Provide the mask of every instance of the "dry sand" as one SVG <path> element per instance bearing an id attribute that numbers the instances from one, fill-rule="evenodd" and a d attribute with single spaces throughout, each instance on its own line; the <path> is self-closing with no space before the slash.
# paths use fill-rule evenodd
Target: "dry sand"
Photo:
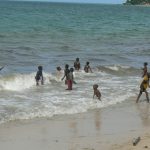
<path id="1" fill-rule="evenodd" d="M 72 115 L 67 115 L 55 116 L 52 118 L 48 118 L 29 120 L 11 122 L 0 125 L 0 149 L 3 150 L 135 150 L 150 149 L 150 105 L 145 102 L 142 102 L 138 104 L 135 104 L 135 101 L 129 100 L 131 101 L 121 103 L 116 105 L 101 109 L 91 110 L 85 113 L 78 114 Z M 135 146 L 132 145 L 132 139 L 141 136 L 141 141 Z"/>

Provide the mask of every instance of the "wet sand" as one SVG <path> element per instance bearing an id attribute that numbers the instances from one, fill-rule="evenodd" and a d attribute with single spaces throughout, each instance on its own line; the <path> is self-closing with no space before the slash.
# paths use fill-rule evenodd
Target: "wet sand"
<path id="1" fill-rule="evenodd" d="M 71 115 L 67 115 L 55 116 L 52 118 L 48 118 L 29 120 L 11 122 L 0 125 L 0 146 L 2 150 L 58 150 L 122 150 L 120 149 L 127 150 L 140 150 L 141 147 L 145 149 L 145 145 L 148 146 L 146 149 L 150 149 L 150 114 L 150 104 L 148 104 L 144 101 L 137 104 L 132 100 L 131 100 L 112 106 L 106 108 L 94 110 L 89 110 L 88 112 L 79 114 Z M 132 145 L 132 139 L 141 136 L 141 141 L 135 146 Z"/>

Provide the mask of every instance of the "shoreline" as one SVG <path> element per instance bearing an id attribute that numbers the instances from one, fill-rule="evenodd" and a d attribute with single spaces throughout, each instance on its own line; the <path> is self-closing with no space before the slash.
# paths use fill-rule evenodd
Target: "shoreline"
<path id="1" fill-rule="evenodd" d="M 0 125 L 0 144 L 3 150 L 23 150 L 27 149 L 38 150 L 46 150 L 50 149 L 55 150 L 61 149 L 62 150 L 97 150 L 101 149 L 110 150 L 125 149 L 136 148 L 140 147 L 142 142 L 143 138 L 148 137 L 146 140 L 150 139 L 150 126 L 149 128 L 150 123 L 149 112 L 150 106 L 146 102 L 142 102 L 136 105 L 134 100 L 130 100 L 125 102 L 117 104 L 117 105 L 101 109 L 91 110 L 85 113 L 75 114 L 71 115 L 67 115 L 55 116 L 49 119 L 45 118 L 40 118 L 32 120 L 16 121 L 11 122 Z M 133 147 L 132 144 L 132 139 L 139 136 L 141 137 L 141 141 L 137 146 Z"/>

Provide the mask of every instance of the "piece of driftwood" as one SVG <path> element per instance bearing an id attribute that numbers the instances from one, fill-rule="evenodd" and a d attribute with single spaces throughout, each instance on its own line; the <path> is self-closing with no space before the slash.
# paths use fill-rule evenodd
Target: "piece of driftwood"
<path id="1" fill-rule="evenodd" d="M 132 142 L 134 147 L 135 146 L 136 146 L 141 139 L 142 138 L 138 137 L 132 140 L 134 141 Z"/>

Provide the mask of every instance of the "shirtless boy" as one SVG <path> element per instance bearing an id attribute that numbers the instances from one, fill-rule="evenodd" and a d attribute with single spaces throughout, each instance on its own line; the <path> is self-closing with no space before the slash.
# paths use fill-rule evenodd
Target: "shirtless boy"
<path id="1" fill-rule="evenodd" d="M 93 100 L 95 96 L 100 100 L 101 100 L 101 94 L 99 90 L 98 89 L 98 85 L 96 84 L 94 84 L 93 87 L 94 92 L 93 96 Z"/>

